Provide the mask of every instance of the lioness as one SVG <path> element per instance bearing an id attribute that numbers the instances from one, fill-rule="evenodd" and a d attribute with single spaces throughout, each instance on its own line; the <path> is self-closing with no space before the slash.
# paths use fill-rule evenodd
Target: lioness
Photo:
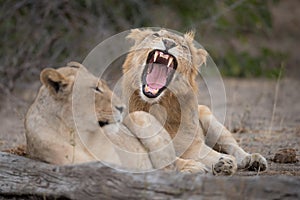
<path id="1" fill-rule="evenodd" d="M 208 107 L 202 105 L 198 105 L 197 97 L 197 84 L 195 80 L 199 67 L 206 62 L 207 52 L 203 49 L 198 49 L 193 45 L 194 33 L 190 32 L 182 36 L 176 34 L 163 29 L 158 31 L 147 29 L 142 30 L 134 29 L 127 37 L 135 42 L 123 65 L 123 90 L 124 102 L 128 104 L 129 113 L 137 111 L 144 111 L 149 112 L 158 119 L 173 139 L 173 141 L 177 155 L 183 158 L 194 159 L 201 162 L 207 167 L 212 169 L 215 174 L 233 174 L 237 168 L 246 168 L 252 170 L 260 170 L 262 171 L 267 169 L 267 162 L 265 158 L 257 153 L 251 154 L 247 153 L 239 146 L 234 138 L 228 130 L 220 123 L 216 119 L 210 111 Z M 214 138 L 219 137 L 213 149 L 205 144 L 204 137 L 209 132 Z M 216 150 L 223 152 L 228 154 L 219 153 Z"/>
<path id="2" fill-rule="evenodd" d="M 99 160 L 108 164 L 112 164 L 117 168 L 132 171 L 144 171 L 154 169 L 158 169 L 164 167 L 169 170 L 177 170 L 185 172 L 204 172 L 203 164 L 190 160 L 176 159 L 175 152 L 171 140 L 169 136 L 154 117 L 147 113 L 143 112 L 135 112 L 126 117 L 123 124 L 121 123 L 124 106 L 117 97 L 114 96 L 112 92 L 105 83 L 94 76 L 82 65 L 76 62 L 71 62 L 65 67 L 60 68 L 56 70 L 51 68 L 45 69 L 41 72 L 40 78 L 43 85 L 42 85 L 34 102 L 29 109 L 26 116 L 25 123 L 27 143 L 27 151 L 30 157 L 42 160 L 49 163 L 62 165 L 79 163 Z M 153 131 L 160 129 L 159 133 L 153 137 L 148 137 Z M 158 152 L 159 147 L 163 149 Z M 76 94 L 74 89 L 78 89 Z M 90 97 L 91 101 L 86 101 Z M 175 167 L 173 163 L 175 160 Z"/>

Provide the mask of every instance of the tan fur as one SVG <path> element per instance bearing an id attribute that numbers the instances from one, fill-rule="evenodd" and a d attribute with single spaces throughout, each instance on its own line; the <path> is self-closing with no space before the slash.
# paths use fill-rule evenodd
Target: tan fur
<path id="1" fill-rule="evenodd" d="M 85 67 L 80 64 L 75 62 L 71 62 L 65 67 L 57 69 L 46 69 L 41 72 L 41 81 L 43 84 L 34 102 L 29 109 L 27 113 L 25 122 L 27 143 L 27 151 L 31 157 L 45 161 L 54 164 L 72 164 L 99 160 L 117 166 L 117 168 L 126 169 L 132 171 L 141 171 L 162 168 L 174 170 L 175 166 L 172 163 L 176 161 L 177 169 L 181 171 L 198 172 L 205 172 L 203 166 L 197 162 L 181 159 L 176 160 L 176 158 L 174 149 L 169 135 L 162 128 L 155 137 L 148 138 L 147 136 L 161 127 L 158 121 L 150 114 L 143 112 L 134 112 L 125 118 L 124 123 L 120 123 L 122 112 L 124 106 L 103 81 L 99 80 L 87 71 Z M 95 98 L 90 101 L 95 102 L 95 108 L 96 116 L 90 109 L 86 100 L 94 96 Z M 102 127 L 98 126 L 98 121 L 103 121 L 109 124 Z M 74 94 L 74 87 L 78 87 L 79 94 Z M 162 148 L 165 147 L 162 151 L 156 152 L 157 148 Z M 75 108 L 80 108 L 82 112 L 77 113 L 75 112 L 80 111 Z M 139 124 L 138 129 L 133 125 Z M 74 121 L 78 117 L 75 125 Z"/>
<path id="2" fill-rule="evenodd" d="M 142 111 L 149 112 L 157 118 L 172 137 L 177 155 L 187 159 L 193 159 L 201 162 L 206 166 L 212 169 L 215 174 L 223 174 L 228 175 L 232 174 L 236 171 L 237 167 L 245 168 L 257 161 L 261 170 L 266 169 L 267 165 L 266 161 L 262 156 L 258 154 L 259 159 L 252 159 L 251 154 L 247 153 L 239 147 L 229 131 L 215 119 L 207 107 L 198 107 L 197 98 L 197 84 L 195 80 L 200 66 L 206 63 L 207 52 L 203 49 L 198 49 L 193 45 L 194 31 L 181 36 L 163 29 L 156 32 L 148 29 L 144 30 L 138 30 L 134 29 L 127 37 L 134 40 L 134 44 L 123 65 L 123 91 L 124 101 L 128 106 L 128 112 Z M 157 49 L 164 51 L 167 49 L 162 42 L 167 39 L 173 41 L 176 45 L 167 52 L 176 57 L 178 64 L 176 73 L 167 89 L 156 98 L 147 98 L 141 91 L 141 79 L 148 55 L 152 50 Z M 222 134 L 217 143 L 223 151 L 232 155 L 222 154 L 213 150 L 208 146 L 204 144 L 204 137 L 210 129 L 214 130 L 209 132 L 214 137 Z M 162 106 L 167 113 L 167 117 L 162 117 L 161 109 L 150 109 L 157 104 Z M 252 161 L 248 161 L 250 157 Z M 206 120 L 211 118 L 211 121 Z"/>

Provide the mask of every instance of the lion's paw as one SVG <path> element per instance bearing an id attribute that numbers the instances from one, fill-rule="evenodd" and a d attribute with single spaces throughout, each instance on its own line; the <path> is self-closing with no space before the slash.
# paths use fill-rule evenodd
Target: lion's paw
<path id="1" fill-rule="evenodd" d="M 268 167 L 267 161 L 261 154 L 257 153 L 254 153 L 247 156 L 243 159 L 241 164 L 242 168 L 249 169 L 247 170 L 254 171 L 263 171 L 267 170 L 267 165 Z"/>
<path id="2" fill-rule="evenodd" d="M 234 158 L 226 157 L 221 157 L 217 163 L 212 167 L 213 175 L 230 175 L 234 174 L 237 170 L 237 164 Z"/>

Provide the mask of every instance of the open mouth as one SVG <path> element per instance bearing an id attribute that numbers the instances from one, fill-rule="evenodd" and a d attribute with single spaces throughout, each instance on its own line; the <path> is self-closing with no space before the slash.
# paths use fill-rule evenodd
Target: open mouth
<path id="1" fill-rule="evenodd" d="M 174 74 L 177 67 L 177 62 L 176 58 L 172 55 L 164 51 L 158 50 L 154 50 L 149 53 L 149 54 L 147 59 L 145 68 L 142 75 L 142 88 L 143 94 L 149 98 L 155 98 L 157 97 L 165 90 L 172 79 Z"/>

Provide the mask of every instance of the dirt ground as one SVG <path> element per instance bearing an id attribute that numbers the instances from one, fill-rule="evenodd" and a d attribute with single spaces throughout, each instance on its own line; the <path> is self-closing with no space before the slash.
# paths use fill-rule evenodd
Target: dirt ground
<path id="1" fill-rule="evenodd" d="M 231 130 L 241 146 L 248 152 L 258 152 L 267 158 L 269 165 L 269 171 L 258 173 L 261 175 L 279 175 L 281 174 L 293 176 L 300 176 L 300 163 L 276 163 L 272 161 L 275 154 L 279 149 L 286 148 L 291 148 L 296 150 L 297 157 L 299 160 L 300 128 L 300 91 L 299 93 L 300 80 L 296 79 L 269 80 L 263 79 L 230 79 L 226 78 L 224 82 L 226 90 L 227 102 L 217 102 L 217 106 L 226 106 L 227 111 L 225 125 Z M 0 151 L 17 147 L 17 146 L 26 144 L 23 121 L 26 111 L 36 94 L 39 84 L 37 81 L 35 84 L 23 87 L 11 94 L 2 89 L 0 109 Z M 203 83 L 200 88 L 201 94 L 201 103 L 210 105 L 210 99 Z M 239 171 L 236 175 L 247 176 L 253 176 L 258 174 L 257 172 Z"/>

